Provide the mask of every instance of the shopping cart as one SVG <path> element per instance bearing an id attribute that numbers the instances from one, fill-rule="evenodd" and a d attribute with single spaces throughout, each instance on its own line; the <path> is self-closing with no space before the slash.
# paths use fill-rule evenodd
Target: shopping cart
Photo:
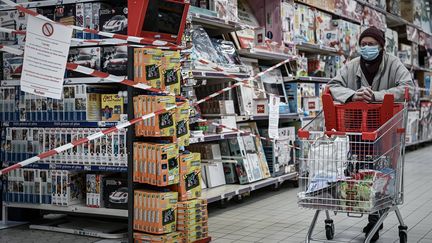
<path id="1" fill-rule="evenodd" d="M 400 224 L 399 229 L 400 242 L 407 242 L 407 227 L 404 223 L 397 205 L 403 204 L 403 177 L 405 146 L 405 130 L 407 118 L 407 103 L 395 103 L 393 95 L 386 95 L 383 102 L 379 104 L 359 102 L 353 102 L 345 104 L 334 104 L 332 97 L 327 91 L 323 96 L 323 111 L 315 118 L 298 132 L 301 148 L 299 177 L 301 190 L 298 194 L 298 205 L 303 208 L 315 209 L 316 211 L 306 237 L 306 242 L 311 242 L 314 229 L 320 212 L 326 211 L 325 230 L 327 240 L 334 239 L 335 229 L 329 211 L 345 213 L 350 217 L 361 217 L 365 214 L 375 214 L 379 216 L 379 220 L 366 236 L 365 242 L 370 242 L 373 236 L 390 212 L 395 211 Z"/>

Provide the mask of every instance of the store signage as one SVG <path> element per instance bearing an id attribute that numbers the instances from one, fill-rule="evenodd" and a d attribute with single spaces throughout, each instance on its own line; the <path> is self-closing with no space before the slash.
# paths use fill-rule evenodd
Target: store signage
<path id="1" fill-rule="evenodd" d="M 21 90 L 25 92 L 41 96 L 57 99 L 61 99 L 63 90 L 64 76 L 66 68 L 66 64 L 69 51 L 72 34 L 72 28 L 59 24 L 40 19 L 32 16 L 28 16 L 27 30 L 21 79 Z"/>
<path id="2" fill-rule="evenodd" d="M 269 122 L 268 133 L 270 138 L 272 138 L 277 139 L 279 135 L 279 117 L 280 117 L 279 113 L 280 99 L 278 96 L 272 94 L 270 95 L 269 96 L 269 119 L 268 124 Z"/>

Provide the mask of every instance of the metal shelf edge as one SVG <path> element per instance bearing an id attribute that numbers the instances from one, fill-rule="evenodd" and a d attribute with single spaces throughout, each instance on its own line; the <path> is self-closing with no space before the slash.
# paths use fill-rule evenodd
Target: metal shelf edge
<path id="1" fill-rule="evenodd" d="M 97 208 L 87 207 L 81 204 L 68 206 L 60 206 L 49 204 L 45 204 L 15 203 L 11 203 L 7 202 L 9 203 L 5 203 L 6 207 L 21 208 L 36 209 L 50 211 L 67 212 L 87 214 L 98 215 L 105 215 L 119 217 L 127 217 L 127 210 L 119 209 L 101 208 Z"/>

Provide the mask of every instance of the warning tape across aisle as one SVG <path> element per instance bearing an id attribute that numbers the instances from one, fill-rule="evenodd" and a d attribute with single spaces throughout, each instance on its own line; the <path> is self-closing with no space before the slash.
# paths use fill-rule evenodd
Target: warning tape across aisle
<path id="1" fill-rule="evenodd" d="M 88 142 L 125 128 L 144 120 L 149 119 L 157 115 L 167 112 L 171 110 L 179 107 L 185 103 L 184 101 L 173 106 L 163 109 L 138 117 L 126 122 L 121 123 L 115 126 L 101 131 L 97 133 L 93 134 L 81 139 L 72 141 L 72 142 L 32 157 L 21 162 L 15 164 L 4 169 L 0 170 L 0 175 L 5 174 L 13 170 L 21 168 L 51 156 L 61 153 L 74 147 Z M 256 79 L 288 62 L 294 59 L 287 59 L 252 77 L 247 80 L 242 80 L 237 77 L 232 77 L 232 78 L 240 81 L 208 96 L 191 104 L 192 107 L 196 106 L 238 86 L 244 84 L 244 81 L 250 81 Z M 225 70 L 215 64 L 211 66 L 222 72 L 225 72 Z M 230 128 L 220 124 L 213 122 L 213 124 L 231 130 Z M 248 133 L 250 132 L 241 131 L 236 128 L 232 129 L 238 132 Z M 203 60 L 202 59 L 202 63 L 212 64 L 213 63 Z M 127 81 L 133 82 L 131 79 Z M 250 135 L 253 136 L 258 136 L 256 135 Z M 136 88 L 143 87 L 141 86 Z M 110 76 L 108 73 L 108 77 Z"/>

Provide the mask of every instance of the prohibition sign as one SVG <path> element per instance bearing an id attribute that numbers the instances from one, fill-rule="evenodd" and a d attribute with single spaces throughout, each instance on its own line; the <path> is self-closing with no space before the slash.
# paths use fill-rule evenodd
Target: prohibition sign
<path id="1" fill-rule="evenodd" d="M 49 37 L 53 35 L 54 29 L 53 25 L 49 23 L 44 23 L 46 24 L 43 24 L 42 28 L 42 32 L 45 36 Z"/>

